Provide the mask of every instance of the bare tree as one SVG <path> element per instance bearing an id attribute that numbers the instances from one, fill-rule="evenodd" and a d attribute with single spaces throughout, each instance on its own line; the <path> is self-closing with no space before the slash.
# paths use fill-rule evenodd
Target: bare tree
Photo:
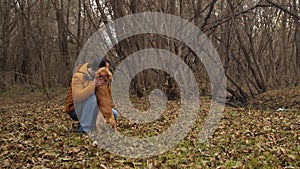
<path id="1" fill-rule="evenodd" d="M 1 66 L 0 71 L 1 87 L 17 84 L 26 84 L 37 87 L 47 92 L 49 87 L 56 86 L 67 86 L 71 73 L 72 68 L 82 47 L 92 34 L 112 20 L 128 15 L 148 11 L 154 11 L 167 13 L 181 17 L 191 22 L 198 27 L 211 39 L 223 62 L 228 80 L 228 92 L 230 97 L 243 103 L 247 102 L 249 98 L 273 88 L 293 86 L 299 84 L 300 54 L 299 0 L 291 0 L 287 1 L 271 0 L 250 1 L 242 0 L 233 1 L 227 0 L 195 0 L 191 1 L 177 0 L 169 1 L 147 0 L 133 0 L 119 1 L 107 0 L 103 1 L 97 0 L 80 1 L 62 0 L 41 1 L 21 0 L 2 0 L 0 10 L 1 15 L 0 62 Z M 108 56 L 113 62 L 113 68 L 128 56 L 140 50 L 148 48 L 166 49 L 179 57 L 193 70 L 202 94 L 211 93 L 209 79 L 201 60 L 184 44 L 175 39 L 161 35 L 150 34 L 140 35 L 120 40 L 117 35 L 126 33 L 122 26 L 114 28 L 107 27 L 110 42 L 116 44 L 109 52 Z M 165 72 L 154 70 L 144 70 L 136 76 L 132 83 L 132 93 L 142 96 L 157 86 L 161 86 L 167 92 L 171 99 L 177 98 L 179 84 Z M 102 40 L 102 45 L 108 45 L 106 40 Z M 172 60 L 160 62 L 169 62 L 171 66 Z"/>
<path id="2" fill-rule="evenodd" d="M 11 60 L 9 58 L 13 51 L 12 52 L 13 47 L 12 49 L 13 44 L 12 39 L 13 32 L 14 32 L 17 25 L 17 17 L 12 15 L 14 6 L 16 5 L 14 1 L 9 0 L 5 0 L 1 2 L 0 12 L 1 14 L 1 19 L 0 21 L 1 25 L 0 30 L 1 28 L 0 43 L 0 54 L 1 52 L 0 61 L 0 78 L 3 83 L 4 84 L 0 84 L 3 87 L 7 87 L 10 83 L 14 83 L 13 80 L 12 76 L 15 76 L 14 69 L 11 64 Z"/>
<path id="3" fill-rule="evenodd" d="M 300 77 L 300 14 L 299 16 L 300 1 L 298 0 L 292 0 L 292 3 L 290 0 L 288 4 L 286 4 L 286 1 L 282 1 L 281 3 L 273 1 L 274 0 L 265 0 L 269 3 L 275 7 L 292 16 L 294 20 L 294 32 L 295 30 L 294 36 L 296 51 L 296 70 L 298 78 L 299 81 Z M 287 7 L 289 8 L 286 8 Z"/>
<path id="4" fill-rule="evenodd" d="M 60 83 L 62 83 L 65 85 L 67 85 L 66 79 L 69 77 L 70 77 L 70 72 L 71 68 L 69 54 L 69 49 L 68 45 L 67 38 L 68 33 L 66 29 L 67 29 L 68 25 L 68 19 L 69 19 L 65 13 L 65 7 L 64 0 L 54 1 L 52 0 L 52 3 L 55 9 L 57 22 L 58 38 L 58 43 L 59 51 L 60 55 L 59 55 L 58 59 L 61 60 L 59 67 L 62 72 L 66 72 L 65 73 L 61 75 Z M 69 6 L 66 7 L 69 9 Z"/>

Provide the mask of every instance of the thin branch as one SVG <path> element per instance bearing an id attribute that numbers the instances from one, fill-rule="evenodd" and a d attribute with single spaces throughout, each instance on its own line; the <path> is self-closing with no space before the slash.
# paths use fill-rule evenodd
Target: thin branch
<path id="1" fill-rule="evenodd" d="M 208 21 L 211 16 L 211 14 L 217 1 L 218 0 L 213 0 L 210 5 L 210 7 L 209 11 L 204 20 L 204 22 L 201 27 L 201 31 L 203 29 L 208 22 Z"/>

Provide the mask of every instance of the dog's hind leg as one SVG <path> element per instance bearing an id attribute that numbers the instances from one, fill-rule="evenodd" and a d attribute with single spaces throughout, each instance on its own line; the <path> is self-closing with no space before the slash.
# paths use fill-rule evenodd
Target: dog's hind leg
<path id="1" fill-rule="evenodd" d="M 97 135 L 100 135 L 101 134 L 103 129 L 104 129 L 105 125 L 105 120 L 101 112 L 99 111 L 97 116 L 96 121 Z"/>

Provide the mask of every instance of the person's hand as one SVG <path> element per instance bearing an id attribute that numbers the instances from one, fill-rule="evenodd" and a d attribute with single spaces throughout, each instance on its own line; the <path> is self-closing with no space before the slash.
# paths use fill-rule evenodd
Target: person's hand
<path id="1" fill-rule="evenodd" d="M 95 88 L 96 88 L 103 85 L 107 84 L 107 81 L 105 77 L 98 77 L 100 78 L 95 78 L 94 80 Z"/>

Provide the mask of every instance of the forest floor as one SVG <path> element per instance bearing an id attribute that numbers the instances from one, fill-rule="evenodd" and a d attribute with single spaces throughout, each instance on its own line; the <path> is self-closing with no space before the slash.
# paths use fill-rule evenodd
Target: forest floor
<path id="1" fill-rule="evenodd" d="M 249 107 L 239 108 L 226 107 L 218 126 L 213 135 L 209 138 L 208 142 L 200 143 L 198 138 L 204 122 L 203 118 L 209 111 L 210 99 L 202 97 L 199 111 L 199 117 L 187 137 L 176 146 L 168 151 L 156 156 L 145 158 L 129 158 L 116 155 L 94 145 L 92 140 L 88 136 L 77 134 L 76 122 L 72 121 L 64 111 L 66 89 L 51 90 L 51 99 L 47 99 L 42 92 L 32 92 L 18 88 L 0 92 L 0 168 L 300 168 L 300 88 L 276 90 L 265 93 L 250 101 Z M 118 122 L 118 128 L 120 133 L 128 135 L 137 135 L 145 137 L 157 134 L 173 122 L 178 106 L 177 102 L 168 102 L 169 113 L 165 114 L 166 118 L 162 118 L 163 123 L 140 125 L 133 124 L 120 115 Z M 145 99 L 133 99 L 134 104 L 142 109 L 148 106 Z"/>

